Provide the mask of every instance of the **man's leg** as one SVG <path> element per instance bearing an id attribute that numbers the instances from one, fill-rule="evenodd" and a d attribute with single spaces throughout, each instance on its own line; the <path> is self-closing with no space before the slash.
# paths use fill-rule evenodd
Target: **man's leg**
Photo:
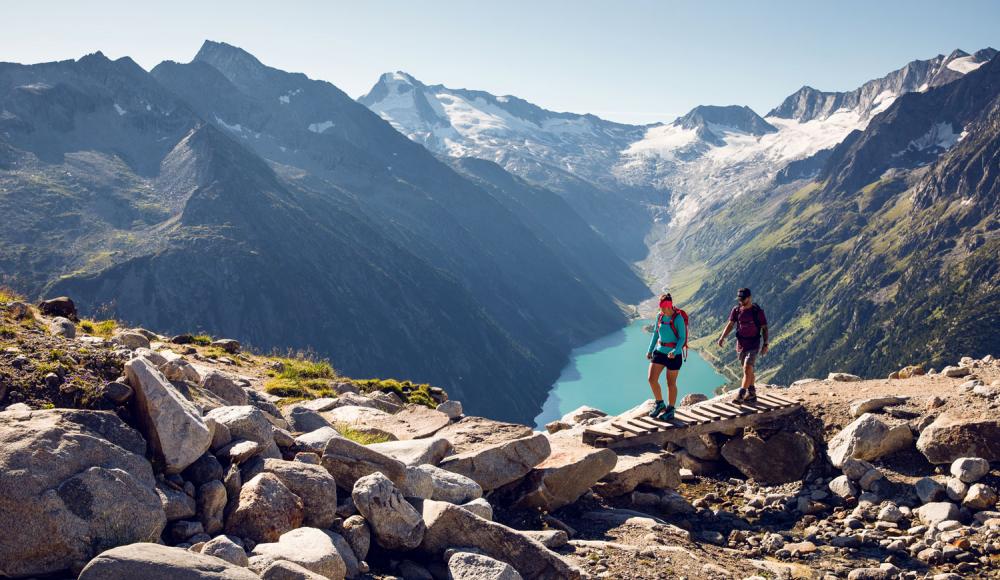
<path id="1" fill-rule="evenodd" d="M 757 400 L 755 385 L 755 361 L 758 350 L 753 350 L 745 353 L 744 364 L 744 379 L 747 383 L 747 387 L 746 395 L 744 400 L 751 403 Z"/>

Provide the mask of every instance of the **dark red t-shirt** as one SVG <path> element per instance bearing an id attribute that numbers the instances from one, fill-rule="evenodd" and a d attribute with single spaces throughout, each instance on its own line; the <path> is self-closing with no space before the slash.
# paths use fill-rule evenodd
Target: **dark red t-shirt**
<path id="1" fill-rule="evenodd" d="M 754 304 L 750 308 L 744 309 L 738 305 L 734 307 L 730 315 L 730 321 L 735 322 L 735 329 L 737 340 L 737 351 L 740 352 L 759 349 L 761 340 L 759 335 L 757 323 L 759 321 L 760 326 L 767 326 L 767 321 L 764 312 L 760 307 Z M 754 310 L 757 311 L 755 320 Z"/>

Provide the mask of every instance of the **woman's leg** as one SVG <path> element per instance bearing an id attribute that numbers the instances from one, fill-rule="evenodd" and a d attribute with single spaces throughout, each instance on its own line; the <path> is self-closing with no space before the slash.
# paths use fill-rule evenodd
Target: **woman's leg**
<path id="1" fill-rule="evenodd" d="M 654 400 L 659 401 L 663 400 L 661 388 L 659 382 L 659 378 L 664 368 L 664 365 L 654 363 L 650 363 L 648 373 L 648 381 L 654 396 Z"/>
<path id="2" fill-rule="evenodd" d="M 668 370 L 666 375 L 668 388 L 669 406 L 675 406 L 678 394 L 677 383 L 677 377 L 679 373 L 679 370 Z"/>

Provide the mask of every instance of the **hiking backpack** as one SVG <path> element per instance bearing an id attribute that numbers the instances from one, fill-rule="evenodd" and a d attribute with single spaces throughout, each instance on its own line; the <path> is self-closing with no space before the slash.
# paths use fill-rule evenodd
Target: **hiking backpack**
<path id="1" fill-rule="evenodd" d="M 685 329 L 685 341 L 682 346 L 683 360 L 687 361 L 688 353 L 688 339 L 690 332 L 689 318 L 687 313 L 683 310 L 675 307 L 673 316 L 670 318 L 669 323 L 670 327 L 676 338 L 680 338 L 675 323 L 675 318 L 679 315 L 683 318 Z M 658 314 L 656 331 L 658 336 L 660 326 L 663 322 L 663 313 Z"/>
<path id="2" fill-rule="evenodd" d="M 761 338 L 762 334 L 761 330 L 762 326 L 760 322 L 760 314 L 763 310 L 757 303 L 753 303 L 750 309 L 753 316 L 754 322 L 756 329 L 756 336 L 744 336 L 739 334 L 740 329 L 739 326 L 739 319 L 737 318 L 735 337 L 747 339 L 756 337 L 757 338 Z"/>

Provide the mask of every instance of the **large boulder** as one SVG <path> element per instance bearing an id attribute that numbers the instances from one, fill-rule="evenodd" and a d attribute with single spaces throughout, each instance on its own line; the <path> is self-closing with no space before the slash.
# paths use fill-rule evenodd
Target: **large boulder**
<path id="1" fill-rule="evenodd" d="M 515 484 L 519 497 L 516 501 L 516 506 L 524 508 L 540 508 L 550 512 L 574 502 L 598 481 L 609 473 L 616 464 L 617 456 L 611 449 L 592 447 L 581 442 L 579 436 L 562 436 L 558 434 L 548 438 L 551 451 L 545 459 L 529 472 L 522 482 Z"/>
<path id="2" fill-rule="evenodd" d="M 381 473 L 374 473 L 359 479 L 354 486 L 352 498 L 358 510 L 367 521 L 378 544 L 384 548 L 391 550 L 407 550 L 415 548 L 419 545 L 424 535 L 425 525 L 420 513 L 407 501 L 393 483 Z"/>
<path id="3" fill-rule="evenodd" d="M 182 549 L 150 543 L 135 543 L 105 551 L 91 561 L 83 570 L 79 576 L 79 580 L 117 580 L 126 579 L 159 580 L 257 580 L 259 577 L 251 571 L 216 557 L 192 552 Z"/>
<path id="4" fill-rule="evenodd" d="M 79 322 L 77 311 L 73 300 L 68 297 L 63 296 L 41 301 L 38 305 L 39 311 L 46 316 L 55 317 L 65 317 L 75 322 Z"/>
<path id="5" fill-rule="evenodd" d="M 679 464 L 675 456 L 655 446 L 646 446 L 620 450 L 614 467 L 594 487 L 595 492 L 607 498 L 620 496 L 631 492 L 641 485 L 662 489 L 676 489 L 680 484 Z"/>
<path id="6" fill-rule="evenodd" d="M 841 468 L 848 457 L 869 461 L 877 460 L 908 447 L 913 443 L 913 433 L 906 424 L 891 426 L 872 413 L 865 413 L 847 426 L 831 439 L 828 444 L 828 456 L 834 467 Z"/>
<path id="7" fill-rule="evenodd" d="M 290 561 L 326 578 L 337 580 L 345 578 L 347 571 L 344 559 L 331 532 L 310 527 L 306 527 L 289 531 L 281 535 L 277 542 L 257 544 L 250 555 L 265 558 L 256 558 L 259 566 L 281 560 Z"/>
<path id="8" fill-rule="evenodd" d="M 721 452 L 724 459 L 744 474 L 762 484 L 773 485 L 785 483 L 801 479 L 806 469 L 816 456 L 815 446 L 811 437 L 799 432 L 781 431 L 764 440 L 754 435 L 730 440 L 723 445 Z"/>
<path id="9" fill-rule="evenodd" d="M 551 449 L 549 441 L 545 435 L 539 433 L 524 438 L 507 441 L 445 458 L 439 465 L 443 469 L 464 475 L 474 480 L 486 491 L 492 490 L 515 481 L 525 476 L 536 466 L 549 456 Z"/>
<path id="10" fill-rule="evenodd" d="M 405 483 L 406 472 L 404 464 L 399 461 L 370 448 L 341 437 L 337 437 L 329 440 L 323 452 L 321 463 L 334 478 L 339 486 L 344 489 L 353 490 L 356 480 L 373 473 L 379 472 L 385 475 L 397 486 L 401 486 Z"/>
<path id="11" fill-rule="evenodd" d="M 474 548 L 492 558 L 509 563 L 526 579 L 556 578 L 574 580 L 580 578 L 580 571 L 566 562 L 538 541 L 504 525 L 486 520 L 461 507 L 449 503 L 426 500 L 423 504 L 423 520 L 426 524 L 426 531 L 420 546 L 420 550 L 435 556 L 443 554 L 447 549 L 459 546 Z"/>
<path id="12" fill-rule="evenodd" d="M 964 457 L 955 460 L 950 467 L 950 472 L 953 476 L 966 483 L 975 483 L 988 474 L 990 469 L 989 462 L 984 459 L 976 457 Z"/>
<path id="13" fill-rule="evenodd" d="M 269 473 L 260 473 L 245 483 L 239 493 L 238 502 L 226 520 L 225 527 L 226 533 L 237 537 L 250 539 L 256 542 L 274 542 L 284 533 L 302 525 L 304 517 L 302 500 L 284 485 L 276 475 Z"/>
<path id="14" fill-rule="evenodd" d="M 206 417 L 226 426 L 233 440 L 241 439 L 254 442 L 264 447 L 274 444 L 273 427 L 264 412 L 252 405 L 243 405 L 241 406 L 227 406 L 216 408 L 207 413 Z"/>
<path id="15" fill-rule="evenodd" d="M 249 398 L 246 392 L 241 385 L 237 383 L 236 379 L 229 374 L 213 369 L 204 374 L 199 385 L 201 388 L 214 394 L 227 403 L 227 405 L 238 406 L 249 405 Z"/>
<path id="16" fill-rule="evenodd" d="M 152 363 L 143 358 L 135 358 L 125 364 L 125 373 L 135 394 L 133 399 L 140 426 L 155 456 L 163 461 L 164 469 L 168 474 L 179 473 L 200 457 L 212 445 L 213 431 L 202 418 L 199 409 L 176 390 Z"/>
<path id="17" fill-rule="evenodd" d="M 219 535 L 206 542 L 199 552 L 205 555 L 222 559 L 238 566 L 245 567 L 248 565 L 248 557 L 243 547 L 237 543 L 235 539 L 229 536 L 223 535 Z"/>
<path id="18" fill-rule="evenodd" d="M 990 461 L 1000 461 L 1000 420 L 995 416 L 965 414 L 955 411 L 947 411 L 922 430 L 916 446 L 931 463 L 938 464 L 950 463 L 962 457 L 977 457 Z"/>
<path id="19" fill-rule="evenodd" d="M 443 437 L 452 443 L 455 453 L 463 453 L 491 446 L 500 443 L 533 435 L 533 430 L 528 426 L 497 421 L 481 417 L 466 417 L 443 428 L 435 434 L 439 437 Z"/>
<path id="20" fill-rule="evenodd" d="M 918 518 L 920 522 L 926 525 L 933 525 L 948 520 L 957 520 L 961 516 L 959 507 L 955 504 L 950 502 L 932 502 L 923 505 L 913 511 L 914 515 Z"/>
<path id="21" fill-rule="evenodd" d="M 285 486 L 301 499 L 304 507 L 303 525 L 318 528 L 330 528 L 336 518 L 337 496 L 337 486 L 334 477 L 322 466 L 275 459 L 264 459 L 263 472 L 276 475 Z"/>
<path id="22" fill-rule="evenodd" d="M 510 565 L 490 557 L 470 552 L 454 552 L 448 560 L 449 580 L 522 580 L 522 576 Z"/>
<path id="23" fill-rule="evenodd" d="M 322 454 L 328 442 L 334 438 L 343 438 L 333 427 L 322 427 L 322 428 L 297 436 L 294 440 L 296 449 L 313 452 L 318 454 Z"/>
<path id="24" fill-rule="evenodd" d="M 368 447 L 400 461 L 408 466 L 415 466 L 427 464 L 438 465 L 453 449 L 451 444 L 448 440 L 441 437 L 431 437 L 429 438 L 394 441 L 373 444 Z"/>
<path id="25" fill-rule="evenodd" d="M 859 417 L 866 413 L 873 412 L 883 409 L 884 407 L 902 404 L 906 402 L 909 398 L 898 396 L 884 396 L 882 397 L 868 398 L 852 402 L 850 409 L 851 416 L 855 418 Z"/>
<path id="26" fill-rule="evenodd" d="M 122 544 L 157 540 L 166 524 L 166 518 L 150 464 L 144 457 L 146 445 L 141 436 L 111 412 L 54 409 L 28 412 L 0 412 L 0 529 L 4 530 L 0 547 L 0 577 L 43 575 L 69 569 L 78 569 L 103 550 Z"/>

